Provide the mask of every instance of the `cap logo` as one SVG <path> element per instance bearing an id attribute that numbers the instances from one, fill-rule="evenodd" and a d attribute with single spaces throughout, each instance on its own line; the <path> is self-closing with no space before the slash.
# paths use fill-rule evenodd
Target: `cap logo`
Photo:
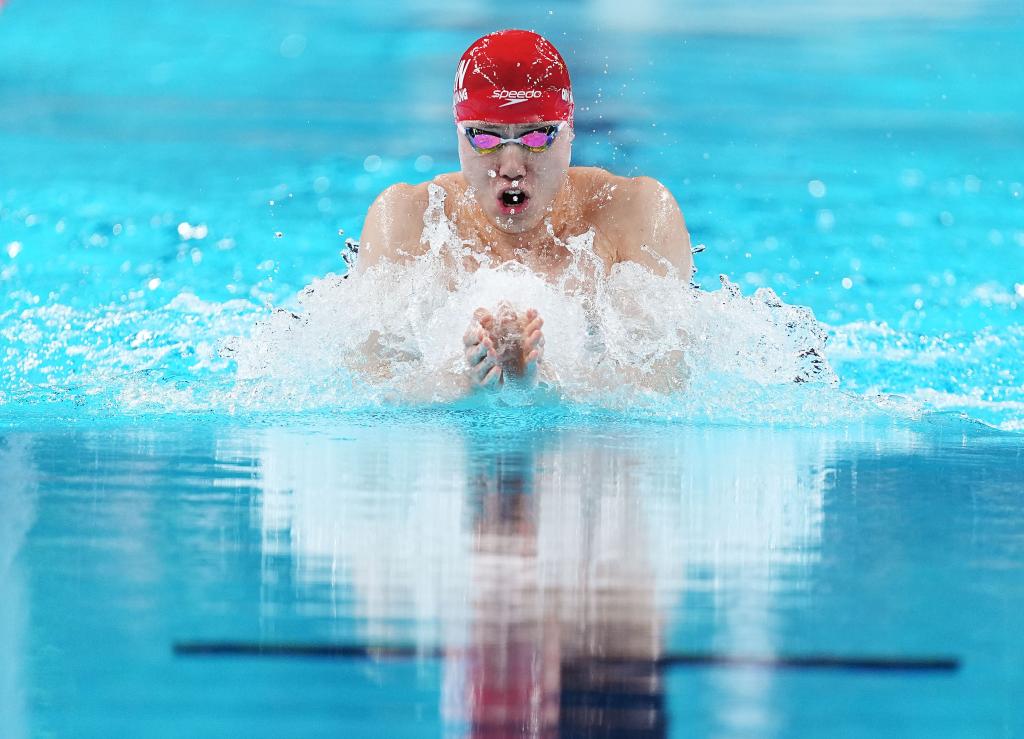
<path id="1" fill-rule="evenodd" d="M 542 93 L 536 90 L 516 90 L 498 89 L 493 91 L 491 97 L 497 99 L 519 99 L 524 100 L 532 98 L 537 98 L 541 97 Z"/>
<path id="2" fill-rule="evenodd" d="M 454 88 L 457 89 L 462 88 L 464 84 L 464 80 L 469 67 L 469 59 L 464 59 L 459 62 Z"/>

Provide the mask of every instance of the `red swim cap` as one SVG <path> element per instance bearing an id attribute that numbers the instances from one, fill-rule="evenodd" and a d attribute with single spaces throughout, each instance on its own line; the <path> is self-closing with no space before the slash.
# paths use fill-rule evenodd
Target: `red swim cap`
<path id="1" fill-rule="evenodd" d="M 546 121 L 567 121 L 572 125 L 574 104 L 568 70 L 562 57 L 552 44 L 540 35 L 527 30 L 503 30 L 486 35 L 474 42 L 461 57 L 455 77 L 453 107 L 456 122 L 470 120 L 506 124 Z"/>

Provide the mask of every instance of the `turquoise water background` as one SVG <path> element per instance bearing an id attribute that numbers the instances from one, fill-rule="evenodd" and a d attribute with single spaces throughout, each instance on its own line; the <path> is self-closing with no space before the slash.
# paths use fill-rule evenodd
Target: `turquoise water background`
<path id="1" fill-rule="evenodd" d="M 286 305 L 314 277 L 345 270 L 339 255 L 345 237 L 357 235 L 367 206 L 383 187 L 458 168 L 447 98 L 452 57 L 481 30 L 515 23 L 545 31 L 566 51 L 579 95 L 579 132 L 573 161 L 659 177 L 676 193 L 695 241 L 708 247 L 697 259 L 698 281 L 711 290 L 723 273 L 747 292 L 770 285 L 789 303 L 809 306 L 830 331 L 829 357 L 846 391 L 907 396 L 931 409 L 949 409 L 1012 431 L 1024 422 L 1020 306 L 1024 289 L 1024 201 L 1022 149 L 1024 82 L 1013 73 L 1022 47 L 1020 3 L 957 3 L 892 10 L 787 4 L 770 13 L 742 3 L 615 7 L 564 3 L 516 14 L 458 6 L 440 13 L 411 2 L 385 17 L 360 5 L 294 2 L 248 14 L 235 3 L 159 6 L 21 3 L 9 6 L 2 16 L 0 142 L 0 282 L 5 350 L 0 360 L 0 391 L 5 415 L 22 415 L 79 387 L 78 399 L 118 413 L 142 370 L 174 377 L 149 392 L 160 408 L 159 393 L 185 381 L 197 394 L 232 383 L 231 367 L 216 360 L 219 339 L 247 332 L 269 305 Z"/>
<path id="2" fill-rule="evenodd" d="M 470 700 L 457 686 L 485 684 L 473 661 L 527 656 L 541 668 L 561 667 L 563 717 L 580 696 L 567 687 L 571 668 L 642 637 L 660 654 L 951 656 L 959 670 L 933 673 L 731 667 L 663 669 L 658 682 L 659 717 L 670 736 L 1022 737 L 1024 570 L 1024 328 L 1024 76 L 1024 7 L 1021 2 L 777 2 L 556 2 L 504 9 L 480 4 L 286 2 L 66 3 L 9 0 L 0 11 L 0 736 L 10 737 L 205 736 L 466 736 Z M 678 198 L 693 237 L 702 290 L 718 290 L 722 273 L 747 294 L 767 285 L 823 322 L 838 388 L 782 387 L 770 413 L 732 401 L 703 416 L 561 404 L 535 408 L 326 404 L 320 410 L 232 406 L 235 367 L 219 351 L 227 336 L 244 335 L 318 276 L 345 270 L 340 251 L 381 188 L 457 169 L 449 93 L 456 57 L 478 34 L 513 25 L 546 33 L 568 58 L 578 107 L 574 163 L 660 178 Z M 173 652 L 174 643 L 207 640 L 409 646 L 405 659 L 186 658 Z M 563 723 L 562 736 L 608 736 L 615 712 L 586 732 Z M 852 404 L 871 412 L 830 416 Z"/>

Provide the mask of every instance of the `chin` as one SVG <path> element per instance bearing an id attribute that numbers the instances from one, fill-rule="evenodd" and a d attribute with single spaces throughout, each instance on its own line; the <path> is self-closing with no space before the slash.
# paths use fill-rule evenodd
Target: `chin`
<path id="1" fill-rule="evenodd" d="M 510 234 L 521 234 L 533 230 L 541 221 L 537 219 L 518 219 L 503 214 L 499 214 L 494 217 L 493 221 L 495 225 L 500 231 Z"/>

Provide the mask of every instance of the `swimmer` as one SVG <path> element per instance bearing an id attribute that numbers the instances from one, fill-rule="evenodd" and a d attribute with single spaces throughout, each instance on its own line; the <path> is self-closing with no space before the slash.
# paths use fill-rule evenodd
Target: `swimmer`
<path id="1" fill-rule="evenodd" d="M 574 102 L 567 66 L 551 42 L 528 30 L 503 30 L 479 38 L 462 54 L 456 73 L 452 100 L 461 171 L 436 176 L 432 183 L 443 189 L 445 212 L 463 243 L 495 265 L 514 260 L 544 276 L 555 277 L 573 261 L 565 243 L 569 238 L 593 231 L 593 260 L 606 275 L 616 263 L 634 262 L 660 275 L 672 272 L 688 280 L 692 272 L 690 241 L 682 213 L 671 193 L 653 177 L 620 177 L 597 167 L 570 167 L 574 128 Z M 533 308 L 521 312 L 501 301 L 496 315 L 482 306 L 475 311 L 463 338 L 469 387 L 476 389 L 497 387 L 509 380 L 535 382 L 544 352 L 543 318 Z M 401 262 L 427 253 L 424 220 L 431 182 L 414 185 L 399 183 L 381 192 L 366 215 L 356 275 L 384 261 Z"/>

